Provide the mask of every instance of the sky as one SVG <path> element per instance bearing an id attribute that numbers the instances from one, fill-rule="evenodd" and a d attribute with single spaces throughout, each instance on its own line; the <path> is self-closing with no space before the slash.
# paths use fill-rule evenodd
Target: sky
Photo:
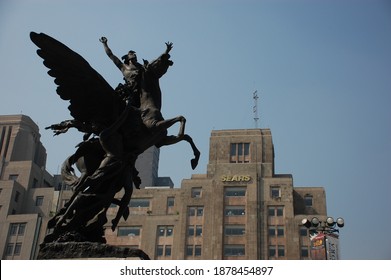
<path id="1" fill-rule="evenodd" d="M 151 60 L 164 53 L 166 41 L 174 42 L 171 54 L 174 64 L 160 81 L 163 95 L 163 115 L 166 119 L 181 115 L 187 117 L 186 132 L 191 135 L 202 154 L 198 167 L 192 171 L 190 164 L 192 153 L 190 146 L 185 142 L 161 149 L 160 155 L 159 176 L 170 176 L 176 187 L 193 174 L 205 174 L 208 160 L 210 134 L 212 130 L 233 129 L 271 128 L 275 152 L 275 171 L 279 174 L 292 174 L 295 187 L 323 186 L 326 192 L 328 216 L 345 218 L 345 227 L 340 230 L 341 258 L 349 260 L 391 260 L 391 184 L 390 166 L 391 151 L 391 2 L 376 0 L 224 0 L 193 1 L 167 0 L 133 0 L 127 1 L 77 0 L 1 0 L 0 5 L 0 115 L 24 114 L 30 116 L 39 126 L 42 142 L 47 151 L 47 170 L 53 174 L 59 173 L 59 167 L 66 157 L 74 152 L 74 146 L 81 141 L 81 133 L 74 131 L 55 137 L 43 127 L 70 118 L 67 102 L 57 96 L 54 83 L 36 52 L 36 47 L 29 39 L 30 31 L 43 32 L 57 39 L 81 55 L 114 87 L 122 80 L 122 75 L 105 53 L 98 38 L 105 36 L 112 51 L 119 57 L 134 49 L 140 58 Z M 257 109 L 259 121 L 255 121 L 253 91 L 258 93 Z M 180 126 L 174 126 L 168 132 L 176 134 Z"/>

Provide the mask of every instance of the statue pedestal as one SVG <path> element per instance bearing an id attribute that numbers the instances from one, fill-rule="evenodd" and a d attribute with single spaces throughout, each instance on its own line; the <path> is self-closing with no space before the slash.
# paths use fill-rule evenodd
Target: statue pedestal
<path id="1" fill-rule="evenodd" d="M 50 243 L 45 243 L 41 244 L 37 259 L 39 260 L 70 259 L 133 259 L 150 260 L 149 256 L 144 252 L 142 250 L 136 249 L 123 248 L 111 245 L 99 243 L 91 242 L 54 242 Z"/>

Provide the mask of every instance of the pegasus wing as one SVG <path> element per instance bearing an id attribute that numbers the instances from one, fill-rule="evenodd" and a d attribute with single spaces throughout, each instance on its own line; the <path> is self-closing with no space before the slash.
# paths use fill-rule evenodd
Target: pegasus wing
<path id="1" fill-rule="evenodd" d="M 39 47 L 37 53 L 43 60 L 43 64 L 49 69 L 48 73 L 51 77 L 55 78 L 54 81 L 57 86 L 57 94 L 64 100 L 69 100 L 70 104 L 68 108 L 72 117 L 81 122 L 90 124 L 97 123 L 101 125 L 108 126 L 115 121 L 124 105 L 124 101 L 120 99 L 113 89 L 98 72 L 95 71 L 85 59 L 62 43 L 51 37 L 43 33 L 30 32 L 30 37 L 33 43 Z"/>

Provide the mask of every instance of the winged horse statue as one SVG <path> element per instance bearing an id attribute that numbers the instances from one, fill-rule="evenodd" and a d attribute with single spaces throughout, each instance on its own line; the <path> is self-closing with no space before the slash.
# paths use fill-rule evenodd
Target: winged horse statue
<path id="1" fill-rule="evenodd" d="M 110 222 L 113 232 L 121 218 L 127 219 L 129 215 L 128 206 L 134 187 L 138 188 L 141 182 L 134 164 L 138 156 L 151 146 L 160 147 L 177 143 L 184 140 L 191 145 L 194 155 L 190 165 L 194 170 L 198 163 L 200 153 L 190 136 L 184 133 L 186 120 L 182 115 L 169 119 L 164 119 L 161 113 L 162 97 L 159 80 L 173 64 L 169 53 L 172 48 L 172 43 L 166 43 L 166 51 L 156 59 L 150 62 L 144 60 L 143 66 L 136 61 L 135 52 L 131 51 L 123 57 L 123 62 L 112 54 L 105 37 L 100 39 L 104 46 L 106 53 L 123 73 L 125 82 L 114 89 L 106 81 L 83 57 L 55 39 L 43 33 L 30 32 L 31 41 L 38 47 L 37 53 L 43 60 L 43 64 L 49 69 L 48 74 L 53 78 L 57 87 L 56 91 L 60 98 L 69 102 L 68 110 L 73 118 L 48 127 L 57 135 L 65 132 L 72 127 L 85 134 L 82 141 L 77 147 L 76 151 L 64 161 L 61 171 L 64 182 L 73 188 L 73 194 L 70 200 L 48 223 L 50 233 L 46 235 L 44 242 L 88 241 L 106 243 L 104 236 L 104 225 L 108 222 L 106 212 L 112 203 L 119 205 L 116 217 Z M 178 135 L 168 135 L 168 128 L 179 121 L 180 125 Z M 76 175 L 73 166 L 78 168 L 80 175 Z M 123 194 L 121 199 L 116 198 L 122 190 Z"/>

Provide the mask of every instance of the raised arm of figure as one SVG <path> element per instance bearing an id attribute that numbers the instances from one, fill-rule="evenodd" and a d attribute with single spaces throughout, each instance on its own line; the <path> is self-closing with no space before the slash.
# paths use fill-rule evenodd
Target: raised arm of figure
<path id="1" fill-rule="evenodd" d="M 118 57 L 113 54 L 111 50 L 108 46 L 107 42 L 107 38 L 105 37 L 101 37 L 99 40 L 103 45 L 106 53 L 109 57 L 120 70 L 122 71 L 123 67 L 124 67 L 123 63 Z"/>

